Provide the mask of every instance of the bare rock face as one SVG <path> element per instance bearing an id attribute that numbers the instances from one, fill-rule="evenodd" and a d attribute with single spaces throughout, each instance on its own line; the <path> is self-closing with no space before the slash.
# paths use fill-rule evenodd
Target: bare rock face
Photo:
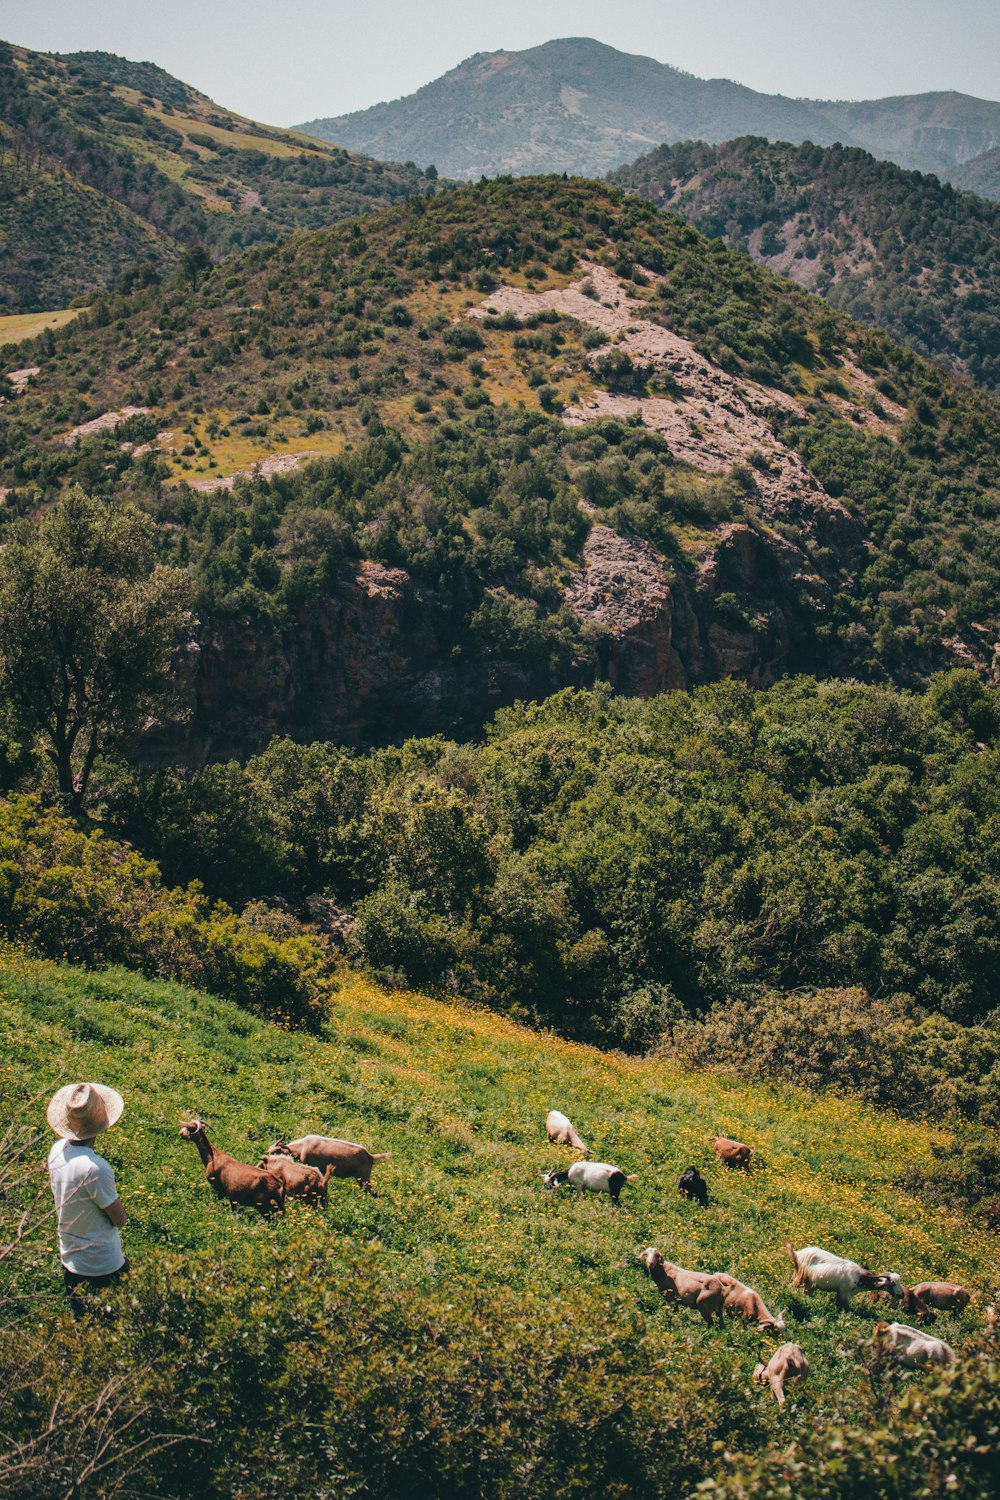
<path id="1" fill-rule="evenodd" d="M 606 632 L 599 671 L 617 690 L 632 696 L 643 696 L 735 675 L 757 686 L 769 686 L 788 668 L 793 634 L 793 605 L 780 602 L 804 597 L 825 598 L 829 586 L 810 569 L 806 555 L 789 542 L 741 522 L 720 527 L 716 547 L 694 573 L 678 571 L 646 541 L 594 525 L 583 548 L 583 566 L 567 586 L 566 601 L 575 612 L 601 626 Z M 748 612 L 732 607 L 736 594 L 761 601 L 761 607 Z"/>
<path id="2" fill-rule="evenodd" d="M 630 696 L 648 696 L 668 688 L 683 687 L 690 672 L 675 643 L 675 596 L 664 559 L 647 542 L 595 524 L 583 547 L 583 568 L 570 580 L 565 600 L 576 613 L 602 626 L 607 634 L 602 656 L 601 674 L 618 690 Z M 690 621 L 685 621 L 689 628 L 681 632 L 690 639 Z"/>
<path id="3" fill-rule="evenodd" d="M 191 766 L 259 753 L 275 735 L 358 745 L 441 731 L 443 723 L 474 726 L 517 697 L 541 696 L 565 684 L 547 675 L 534 676 L 514 663 L 494 663 L 453 655 L 452 642 L 441 637 L 440 617 L 415 588 L 408 572 L 365 560 L 344 570 L 332 595 L 308 606 L 288 632 L 247 616 L 196 622 L 178 654 L 175 672 L 178 705 L 174 715 L 147 725 L 140 754 L 147 763 L 171 762 Z"/>

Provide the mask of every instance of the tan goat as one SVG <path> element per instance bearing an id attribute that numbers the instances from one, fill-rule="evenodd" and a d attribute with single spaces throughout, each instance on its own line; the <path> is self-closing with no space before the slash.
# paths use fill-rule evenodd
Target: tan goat
<path id="1" fill-rule="evenodd" d="M 675 1300 L 681 1305 L 698 1311 L 706 1323 L 711 1327 L 713 1315 L 722 1326 L 725 1290 L 719 1278 L 710 1274 L 689 1271 L 675 1264 L 667 1262 L 656 1247 L 648 1247 L 640 1256 L 656 1286 L 668 1300 Z"/>
<path id="2" fill-rule="evenodd" d="M 758 1363 L 754 1371 L 753 1379 L 769 1386 L 779 1407 L 785 1404 L 784 1388 L 786 1381 L 793 1379 L 805 1380 L 809 1372 L 809 1365 L 799 1344 L 790 1342 L 782 1345 L 773 1353 L 767 1364 Z"/>
<path id="3" fill-rule="evenodd" d="M 713 1149 L 727 1167 L 734 1168 L 748 1168 L 754 1148 L 744 1143 L 716 1135 L 712 1140 Z"/>

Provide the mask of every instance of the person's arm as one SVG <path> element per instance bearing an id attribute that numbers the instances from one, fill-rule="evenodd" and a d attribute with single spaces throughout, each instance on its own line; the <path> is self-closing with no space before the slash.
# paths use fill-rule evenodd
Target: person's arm
<path id="1" fill-rule="evenodd" d="M 119 1197 L 113 1171 L 109 1163 L 102 1159 L 99 1166 L 93 1197 L 97 1206 L 114 1227 L 120 1230 L 126 1223 L 126 1213 Z"/>
<path id="2" fill-rule="evenodd" d="M 113 1202 L 105 1206 L 99 1205 L 103 1214 L 108 1218 L 112 1225 L 120 1230 L 125 1226 L 127 1214 L 120 1199 L 116 1197 Z"/>

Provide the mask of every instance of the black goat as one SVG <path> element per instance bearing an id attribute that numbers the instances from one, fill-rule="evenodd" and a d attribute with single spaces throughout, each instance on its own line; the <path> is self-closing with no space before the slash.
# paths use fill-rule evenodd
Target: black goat
<path id="1" fill-rule="evenodd" d="M 708 1206 L 708 1188 L 705 1180 L 696 1167 L 690 1166 L 682 1172 L 678 1184 L 678 1189 L 681 1194 L 691 1199 L 695 1199 L 703 1208 Z"/>

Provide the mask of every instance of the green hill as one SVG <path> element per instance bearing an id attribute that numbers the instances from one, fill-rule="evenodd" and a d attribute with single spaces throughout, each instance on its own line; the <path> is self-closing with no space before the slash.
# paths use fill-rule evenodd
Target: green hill
<path id="1" fill-rule="evenodd" d="M 55 1494 L 91 1455 L 85 1419 L 109 1375 L 116 1381 L 104 1415 L 105 1467 L 78 1493 L 102 1495 L 117 1477 L 125 1494 L 189 1496 L 444 1495 L 686 1494 L 735 1468 L 754 1497 L 777 1492 L 746 1477 L 745 1466 L 794 1444 L 810 1462 L 799 1495 L 839 1494 L 836 1454 L 848 1444 L 865 1494 L 890 1495 L 942 1468 L 925 1492 L 985 1496 L 990 1464 L 986 1427 L 995 1404 L 995 1367 L 980 1335 L 983 1303 L 936 1326 L 960 1350 L 959 1370 L 940 1393 L 935 1376 L 889 1374 L 865 1354 L 876 1312 L 861 1301 L 851 1313 L 790 1293 L 781 1239 L 821 1243 L 914 1278 L 950 1275 L 985 1293 L 997 1278 L 995 1248 L 960 1218 L 904 1188 L 950 1137 L 858 1106 L 610 1056 L 525 1031 L 494 1016 L 346 981 L 320 1039 L 259 1022 L 226 1002 L 114 970 L 90 975 L 6 953 L 0 983 L 0 1090 L 5 1116 L 17 1122 L 2 1169 L 9 1185 L 13 1146 L 33 1132 L 45 1096 L 66 1077 L 100 1077 L 124 1091 L 128 1112 L 106 1143 L 130 1217 L 125 1236 L 135 1272 L 104 1316 L 74 1328 L 59 1313 L 49 1219 L 32 1209 L 29 1235 L 5 1265 L 15 1273 L 0 1332 L 8 1442 L 36 1442 L 33 1452 L 0 1451 L 0 1473 L 12 1494 Z M 276 1136 L 318 1126 L 393 1154 L 376 1168 L 377 1199 L 333 1183 L 326 1213 L 292 1210 L 273 1225 L 230 1212 L 208 1190 L 196 1152 L 177 1138 L 178 1119 L 190 1110 L 208 1117 L 216 1144 L 250 1160 Z M 774 1344 L 742 1325 L 708 1330 L 690 1313 L 664 1307 L 634 1257 L 649 1242 L 687 1264 L 731 1270 L 784 1310 L 813 1367 L 809 1383 L 781 1415 L 749 1379 L 756 1359 Z M 636 1174 L 617 1215 L 607 1200 L 544 1192 L 538 1173 L 567 1154 L 544 1143 L 544 1110 L 563 1107 L 601 1156 Z M 719 1130 L 750 1140 L 759 1156 L 746 1176 L 715 1168 L 706 1138 Z M 676 1195 L 676 1175 L 691 1161 L 709 1175 L 714 1204 L 705 1213 Z M 189 1442 L 138 1456 L 136 1472 L 122 1482 L 123 1451 L 138 1437 Z M 44 1189 L 34 1164 L 23 1187 L 4 1190 L 14 1208 Z M 38 1422 L 59 1389 L 67 1396 L 40 1442 Z M 43 1134 L 27 1150 L 32 1164 L 48 1149 Z M 901 1488 L 879 1487 L 887 1463 Z"/>
<path id="2" fill-rule="evenodd" d="M 140 280 L 175 265 L 184 246 L 203 244 L 213 257 L 370 210 L 428 187 L 424 175 L 413 168 L 374 162 L 293 133 L 258 124 L 226 110 L 150 63 L 133 63 L 102 52 L 51 56 L 0 43 L 0 313 L 54 308 L 107 287 L 120 275 Z"/>
<path id="3" fill-rule="evenodd" d="M 860 147 L 904 166 L 948 176 L 975 158 L 981 159 L 1000 142 L 1000 103 L 949 91 L 858 101 L 826 101 L 764 94 L 728 79 L 703 79 L 646 56 L 625 53 L 588 37 L 555 38 L 537 47 L 476 54 L 408 96 L 345 115 L 313 120 L 303 127 L 315 135 L 378 156 L 432 162 L 450 176 L 467 179 L 500 173 L 571 172 L 600 175 L 665 141 L 701 139 L 717 142 L 752 133 L 776 140 L 835 142 Z"/>
<path id="4" fill-rule="evenodd" d="M 995 390 L 1000 379 L 1000 206 L 854 149 L 791 146 L 748 137 L 716 147 L 697 142 L 661 147 L 611 175 L 611 180 L 676 213 L 708 236 L 717 236 L 861 320 L 883 328 L 898 341 Z"/>
<path id="5" fill-rule="evenodd" d="M 735 252 L 618 190 L 577 179 L 506 180 L 415 198 L 365 220 L 251 251 L 242 259 L 102 303 L 64 329 L 3 351 L 21 394 L 0 409 L 0 483 L 7 491 L 3 522 L 31 513 L 72 479 L 96 493 L 134 496 L 161 520 L 163 556 L 193 571 L 202 626 L 188 654 L 181 719 L 156 728 L 162 748 L 183 758 L 253 753 L 274 733 L 355 741 L 479 727 L 499 705 L 601 677 L 640 695 L 735 674 L 763 686 L 792 669 L 921 683 L 931 671 L 962 663 L 989 673 L 1000 628 L 997 547 L 1000 429 L 996 404 Z"/>

